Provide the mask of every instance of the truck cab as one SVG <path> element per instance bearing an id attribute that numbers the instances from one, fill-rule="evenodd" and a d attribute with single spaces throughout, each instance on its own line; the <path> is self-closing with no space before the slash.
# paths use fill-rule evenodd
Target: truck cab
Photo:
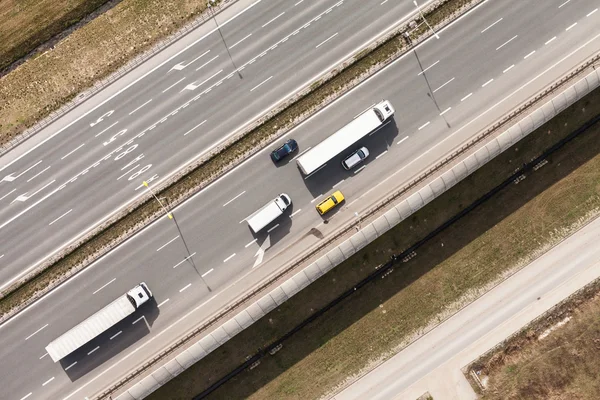
<path id="1" fill-rule="evenodd" d="M 152 294 L 148 288 L 148 286 L 143 282 L 127 292 L 128 297 L 134 301 L 136 308 L 147 302 L 152 296 Z"/>

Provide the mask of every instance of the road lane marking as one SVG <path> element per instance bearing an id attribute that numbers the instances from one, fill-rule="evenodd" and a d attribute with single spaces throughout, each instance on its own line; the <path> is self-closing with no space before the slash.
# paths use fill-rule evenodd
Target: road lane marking
<path id="1" fill-rule="evenodd" d="M 111 125 L 107 128 L 103 130 L 99 133 L 94 136 L 97 137 L 101 135 L 113 127 L 117 124 L 118 124 L 119 121 L 117 121 Z"/>
<path id="2" fill-rule="evenodd" d="M 552 42 L 558 37 L 556 36 L 555 36 L 549 40 L 546 42 L 545 41 L 545 45 L 547 45 Z"/>
<path id="3" fill-rule="evenodd" d="M 172 70 L 175 70 L 180 71 L 186 68 L 202 57 L 210 52 L 210 50 L 207 50 L 199 56 L 194 59 L 188 63 L 184 65 L 183 63 L 179 63 L 173 66 L 169 72 Z"/>
<path id="4" fill-rule="evenodd" d="M 20 400 L 24 400 L 31 396 L 32 394 L 32 392 L 30 392 L 30 393 L 21 398 Z"/>
<path id="5" fill-rule="evenodd" d="M 53 377 L 47 380 L 47 381 L 42 384 L 42 386 L 45 386 L 49 383 L 55 379 L 55 377 Z"/>
<path id="6" fill-rule="evenodd" d="M 435 93 L 441 89 L 445 86 L 452 82 L 454 79 L 455 81 L 455 77 L 452 78 L 443 84 L 433 91 L 433 93 Z"/>
<path id="7" fill-rule="evenodd" d="M 265 80 L 257 85 L 258 86 L 253 87 L 250 91 L 251 92 L 263 85 L 263 84 L 267 82 L 274 77 L 272 76 L 271 76 Z"/>
<path id="8" fill-rule="evenodd" d="M 200 276 L 203 278 L 209 274 L 215 269 L 211 268 L 211 269 Z"/>
<path id="9" fill-rule="evenodd" d="M 320 195 L 316 197 L 311 200 L 311 203 L 315 202 L 317 199 L 323 196 L 323 194 L 320 194 Z"/>
<path id="10" fill-rule="evenodd" d="M 356 170 L 355 169 L 354 174 L 359 173 L 357 172 L 364 170 L 362 169 L 366 168 L 366 165 L 364 165 L 362 166 Z"/>
<path id="11" fill-rule="evenodd" d="M 109 338 L 109 340 L 111 340 L 118 336 L 123 332 L 121 331 L 118 332 Z"/>
<path id="12" fill-rule="evenodd" d="M 47 324 L 45 325 L 27 337 L 24 339 L 27 340 L 33 336 L 41 331 L 49 325 L 50 324 Z"/>
<path id="13" fill-rule="evenodd" d="M 223 205 L 224 208 L 226 206 L 241 196 L 247 192 L 245 191 L 242 192 L 224 204 Z"/>
<path id="14" fill-rule="evenodd" d="M 282 12 L 282 13 L 273 18 L 263 25 L 262 24 L 262 28 L 264 28 L 271 23 L 286 13 L 284 12 Z"/>
<path id="15" fill-rule="evenodd" d="M 50 221 L 49 226 L 53 224 L 68 214 L 73 210 L 71 209 L 69 210 L 51 222 Z"/>
<path id="16" fill-rule="evenodd" d="M 142 316 L 140 317 L 131 323 L 133 324 L 131 325 L 135 324 L 144 318 L 144 316 Z"/>
<path id="17" fill-rule="evenodd" d="M 2 179 L 2 181 L 7 181 L 11 182 L 23 175 L 36 166 L 40 164 L 43 160 L 40 160 L 28 168 L 24 171 L 19 174 L 15 177 L 12 176 L 12 174 L 10 174 Z"/>
<path id="18" fill-rule="evenodd" d="M 255 239 L 244 246 L 246 247 L 244 248 L 247 248 L 257 241 L 257 239 Z"/>
<path id="19" fill-rule="evenodd" d="M 97 346 L 97 347 L 93 349 L 89 352 L 88 351 L 87 355 L 90 355 L 96 351 L 101 347 L 99 346 Z"/>
<path id="20" fill-rule="evenodd" d="M 191 286 L 191 283 L 190 283 L 184 287 L 178 291 L 181 293 L 182 292 Z"/>
<path id="21" fill-rule="evenodd" d="M 503 18 L 501 18 L 499 19 L 487 27 L 483 30 L 480 32 L 483 33 L 488 30 L 495 25 L 503 20 Z"/>
<path id="22" fill-rule="evenodd" d="M 202 68 L 207 65 L 211 62 L 215 60 L 215 59 L 219 57 L 219 55 L 216 55 L 216 56 L 206 62 L 202 65 L 196 69 L 196 71 L 200 70 Z"/>
<path id="23" fill-rule="evenodd" d="M 224 263 L 228 261 L 237 255 L 235 254 L 237 253 L 234 253 L 228 257 L 223 261 Z"/>
<path id="24" fill-rule="evenodd" d="M 2 254 L 1 256 L 0 254 L 0 259 L 4 257 L 4 254 Z"/>
<path id="25" fill-rule="evenodd" d="M 186 261 L 192 257 L 197 253 L 195 252 L 193 253 L 189 256 L 185 258 L 180 262 L 174 266 L 172 267 L 175 268 L 182 264 Z"/>
<path id="26" fill-rule="evenodd" d="M 83 143 L 83 144 L 73 150 L 61 158 L 61 160 L 63 160 L 72 154 L 79 149 L 85 145 L 85 143 Z"/>
<path id="27" fill-rule="evenodd" d="M 376 159 L 378 159 L 384 155 L 389 151 L 387 150 L 383 152 L 376 157 Z"/>
<path id="28" fill-rule="evenodd" d="M 159 251 L 174 241 L 180 237 L 179 235 L 169 241 L 167 243 L 160 247 L 156 250 L 158 252 Z"/>
<path id="29" fill-rule="evenodd" d="M 342 179 L 342 180 L 332 186 L 332 189 L 336 187 L 337 186 L 338 186 L 343 183 L 345 179 Z"/>
<path id="30" fill-rule="evenodd" d="M 427 122 L 418 128 L 418 130 L 421 130 L 426 127 L 430 124 L 430 121 Z"/>
<path id="31" fill-rule="evenodd" d="M 222 69 L 220 70 L 211 76 L 200 83 L 198 84 L 193 83 L 188 85 L 183 89 L 180 91 L 187 90 L 194 90 L 199 87 L 201 86 L 219 74 L 224 70 Z"/>
<path id="32" fill-rule="evenodd" d="M 48 353 L 46 353 L 40 357 L 39 358 L 40 360 L 44 358 L 44 357 L 48 355 Z"/>
<path id="33" fill-rule="evenodd" d="M 110 284 L 116 280 L 116 278 L 113 278 L 113 279 L 95 291 L 92 293 L 95 294 Z"/>
<path id="34" fill-rule="evenodd" d="M 513 68 L 514 68 L 515 65 L 514 64 L 510 66 L 504 70 L 503 69 L 503 73 L 505 73 L 509 71 Z"/>
<path id="35" fill-rule="evenodd" d="M 304 150 L 304 151 L 292 158 L 292 161 L 296 159 L 307 152 L 309 150 L 313 147 L 310 146 L 309 147 Z"/>
<path id="36" fill-rule="evenodd" d="M 117 178 L 117 181 L 133 172 L 136 168 L 138 168 L 140 164 L 138 164 L 131 168 L 126 172 Z"/>
<path id="37" fill-rule="evenodd" d="M 194 130 L 202 125 L 208 121 L 206 120 L 203 121 L 185 133 L 184 136 L 185 136 Z"/>
<path id="38" fill-rule="evenodd" d="M 72 364 L 65 368 L 65 371 L 69 370 L 71 368 L 77 364 L 77 361 L 73 362 Z"/>
<path id="39" fill-rule="evenodd" d="M 397 142 L 397 144 L 400 144 L 409 138 L 409 136 L 405 136 L 404 138 Z M 366 167 L 364 166 L 362 167 L 360 168 L 362 168 Z M 443 115 L 442 113 L 441 115 Z"/>
<path id="40" fill-rule="evenodd" d="M 131 115 L 143 107 L 148 104 L 153 100 L 151 99 L 149 100 L 137 108 L 133 110 L 133 111 L 128 114 Z"/>
<path id="41" fill-rule="evenodd" d="M 44 172 L 48 170 L 51 166 L 46 167 L 44 170 L 43 170 L 38 173 L 26 181 L 29 182 L 34 179 L 40 175 Z"/>
<path id="42" fill-rule="evenodd" d="M 526 59 L 532 55 L 537 51 L 534 50 L 532 51 L 526 55 L 525 54 L 524 59 Z"/>
<path id="43" fill-rule="evenodd" d="M 331 36 L 322 42 L 318 44 L 315 48 L 318 48 L 332 39 L 339 34 L 338 33 L 337 31 L 336 33 Z"/>
<path id="44" fill-rule="evenodd" d="M 572 0 L 566 0 L 565 2 L 560 5 L 559 6 L 558 8 L 560 9 L 561 8 L 565 5 L 571 1 Z"/>
<path id="45" fill-rule="evenodd" d="M 470 93 L 461 99 L 461 103 L 462 102 L 466 100 L 470 97 L 471 97 L 473 93 L 472 92 Z"/>
<path id="46" fill-rule="evenodd" d="M 302 0 L 298 1 L 298 2 L 293 5 L 296 6 L 302 3 L 304 0 Z"/>
<path id="47" fill-rule="evenodd" d="M 296 210 L 298 211 L 293 212 L 290 216 L 291 219 L 292 217 L 302 211 L 301 210 L 301 209 Z"/>
<path id="48" fill-rule="evenodd" d="M 13 202 L 16 201 L 25 201 L 32 197 L 56 181 L 54 180 L 52 180 L 52 181 L 48 183 L 41 188 L 37 190 L 37 191 L 30 195 L 26 195 L 28 194 L 26 193 L 17 197 Z M 16 219 L 16 217 L 13 218 Z"/>
<path id="49" fill-rule="evenodd" d="M 590 17 L 592 15 L 596 12 L 597 12 L 598 8 L 595 9 L 586 15 L 588 17 Z"/>
<path id="50" fill-rule="evenodd" d="M 488 85 L 489 84 L 495 80 L 493 78 L 489 80 L 483 84 L 482 83 L 482 87 L 484 87 Z"/>
<path id="51" fill-rule="evenodd" d="M 503 44 L 496 48 L 496 51 L 500 49 L 518 37 L 518 35 L 513 36 L 512 38 L 505 42 Z"/>
<path id="52" fill-rule="evenodd" d="M 577 22 L 574 23 L 568 27 L 567 26 L 566 31 L 568 31 L 577 25 Z"/>
<path id="53" fill-rule="evenodd" d="M 439 60 L 437 61 L 428 67 L 423 70 L 419 73 L 418 74 L 417 76 L 419 76 L 426 72 L 427 71 L 431 68 L 436 65 L 441 61 Z"/>
<path id="54" fill-rule="evenodd" d="M 279 227 L 279 224 L 276 225 L 271 228 L 267 230 L 267 233 L 269 233 L 278 227 Z"/>
<path id="55" fill-rule="evenodd" d="M 13 190 L 9 192 L 5 195 L 0 198 L 0 202 L 2 200 L 11 194 L 16 191 L 16 188 L 14 189 Z"/>
<path id="56" fill-rule="evenodd" d="M 239 44 L 251 36 L 252 36 L 252 33 L 249 34 L 237 42 L 230 46 L 230 49 L 232 49 Z"/>
<path id="57" fill-rule="evenodd" d="M 159 308 L 170 300 L 168 297 L 167 299 L 157 305 L 158 309 Z"/>

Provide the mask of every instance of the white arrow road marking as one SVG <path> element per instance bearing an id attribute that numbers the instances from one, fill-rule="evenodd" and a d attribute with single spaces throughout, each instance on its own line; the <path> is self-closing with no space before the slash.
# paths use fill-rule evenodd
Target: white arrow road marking
<path id="1" fill-rule="evenodd" d="M 265 252 L 270 246 L 270 235 L 267 235 L 266 239 L 265 240 L 260 247 L 255 255 L 257 258 L 252 268 L 256 267 L 262 263 Z"/>

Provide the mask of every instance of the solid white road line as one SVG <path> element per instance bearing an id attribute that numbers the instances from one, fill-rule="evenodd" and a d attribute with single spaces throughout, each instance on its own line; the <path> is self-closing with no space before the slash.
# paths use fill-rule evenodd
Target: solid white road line
<path id="1" fill-rule="evenodd" d="M 95 291 L 92 293 L 95 294 L 110 284 L 116 280 L 116 278 L 113 278 L 113 279 Z"/>
<path id="2" fill-rule="evenodd" d="M 57 218 L 51 222 L 50 221 L 49 226 L 53 224 L 68 214 L 73 210 L 71 209 L 69 210 L 62 215 Z"/>
<path id="3" fill-rule="evenodd" d="M 376 159 L 378 159 L 384 155 L 389 151 L 387 150 L 383 152 L 376 157 Z"/>
<path id="4" fill-rule="evenodd" d="M 97 347 L 93 349 L 89 352 L 88 351 L 87 355 L 90 355 L 96 351 L 101 347 L 99 346 L 97 346 Z"/>
<path id="5" fill-rule="evenodd" d="M 483 33 L 488 30 L 495 25 L 503 20 L 503 18 L 501 18 L 499 19 L 487 27 L 483 30 L 480 32 Z"/>
<path id="6" fill-rule="evenodd" d="M 23 175 L 30 170 L 41 163 L 44 160 L 40 160 L 28 168 L 24 171 L 17 175 L 14 179 L 10 180 L 11 181 L 18 178 Z"/>
<path id="7" fill-rule="evenodd" d="M 200 276 L 203 277 L 203 278 L 209 274 L 215 269 L 212 268 L 206 272 L 205 273 Z"/>
<path id="8" fill-rule="evenodd" d="M 219 74 L 224 70 L 222 69 L 220 70 L 211 76 L 200 83 L 198 84 L 193 83 L 188 85 L 183 89 L 181 90 L 194 90 L 199 87 L 201 86 Z"/>
<path id="9" fill-rule="evenodd" d="M 454 79 L 455 81 L 455 77 L 452 78 L 443 84 L 433 91 L 433 93 L 435 93 L 441 89 L 445 86 L 452 82 Z"/>
<path id="10" fill-rule="evenodd" d="M 191 283 L 190 283 L 184 287 L 178 291 L 181 293 L 182 292 L 191 286 Z"/>
<path id="11" fill-rule="evenodd" d="M 278 227 L 279 227 L 279 224 L 276 225 L 271 228 L 267 230 L 267 233 L 269 233 Z"/>
<path id="12" fill-rule="evenodd" d="M 46 167 L 44 170 L 43 170 L 39 172 L 35 175 L 26 181 L 29 182 L 34 179 L 40 175 L 44 172 L 48 170 L 51 166 Z"/>
<path id="13" fill-rule="evenodd" d="M 77 364 L 77 361 L 73 362 L 72 364 L 65 368 L 65 371 L 69 370 L 71 368 Z"/>
<path id="14" fill-rule="evenodd" d="M 428 67 L 423 70 L 419 73 L 418 74 L 417 76 L 419 76 L 426 72 L 427 71 L 431 68 L 436 65 L 441 61 L 439 60 L 437 61 Z"/>
<path id="15" fill-rule="evenodd" d="M 45 325 L 27 337 L 24 339 L 27 340 L 33 336 L 41 331 L 49 325 L 50 324 L 47 324 Z"/>
<path id="16" fill-rule="evenodd" d="M 555 36 L 552 38 L 546 42 L 545 41 L 545 45 L 547 45 L 552 42 L 558 37 Z"/>
<path id="17" fill-rule="evenodd" d="M 237 255 L 235 254 L 237 253 L 234 253 L 228 257 L 223 261 L 224 263 L 230 260 Z"/>
<path id="18" fill-rule="evenodd" d="M 301 209 L 296 210 L 298 211 L 293 212 L 290 216 L 291 219 L 294 215 L 295 215 L 302 211 Z"/>
<path id="19" fill-rule="evenodd" d="M 159 308 L 170 300 L 168 297 L 167 299 L 157 305 L 158 309 Z"/>
<path id="20" fill-rule="evenodd" d="M 119 121 L 117 121 L 111 125 L 107 128 L 106 128 L 99 133 L 94 136 L 97 137 L 101 135 L 113 127 L 117 124 L 118 124 Z"/>
<path id="21" fill-rule="evenodd" d="M 174 266 L 172 267 L 175 268 L 182 264 L 186 261 L 192 257 L 197 253 L 195 252 L 193 253 L 189 256 L 185 258 L 180 262 Z"/>
<path id="22" fill-rule="evenodd" d="M 83 143 L 83 144 L 73 150 L 61 158 L 61 160 L 63 160 L 85 145 L 85 143 Z"/>
<path id="23" fill-rule="evenodd" d="M 164 93 L 166 92 L 181 82 L 185 79 L 187 78 L 185 77 L 182 78 L 175 83 L 170 86 L 161 92 Z"/>
<path id="24" fill-rule="evenodd" d="M 131 173 L 137 168 L 138 168 L 140 164 L 138 164 L 131 168 L 126 172 L 117 178 L 117 181 Z"/>
<path id="25" fill-rule="evenodd" d="M 111 340 L 118 336 L 123 332 L 121 331 L 118 332 L 109 338 L 109 340 Z"/>
<path id="26" fill-rule="evenodd" d="M 241 196 L 247 192 L 245 191 L 242 192 L 224 204 L 223 205 L 224 208 L 226 206 Z"/>
<path id="27" fill-rule="evenodd" d="M 47 381 L 42 384 L 42 386 L 45 386 L 46 385 L 55 379 L 55 377 L 53 377 L 47 380 Z"/>
<path id="28" fill-rule="evenodd" d="M 461 99 L 461 103 L 462 102 L 466 100 L 470 97 L 471 97 L 473 93 L 472 92 L 470 93 Z"/>
<path id="29" fill-rule="evenodd" d="M 318 48 L 332 39 L 339 34 L 338 33 L 337 31 L 336 33 L 331 36 L 322 42 L 318 44 L 315 48 Z"/>
<path id="30" fill-rule="evenodd" d="M 512 37 L 512 38 L 505 42 L 503 44 L 496 48 L 497 51 L 518 37 L 518 35 L 516 35 Z"/>
<path id="31" fill-rule="evenodd" d="M 503 73 L 505 73 L 509 71 L 513 68 L 514 68 L 515 65 L 514 64 L 510 66 L 504 70 L 503 69 Z"/>
<path id="32" fill-rule="evenodd" d="M 149 100 L 137 108 L 133 110 L 133 111 L 128 114 L 131 115 L 143 107 L 148 104 L 153 100 L 151 99 Z"/>
<path id="33" fill-rule="evenodd" d="M 208 121 L 206 120 L 203 121 L 185 133 L 184 136 L 185 136 L 197 128 L 202 125 L 206 122 Z"/>
<path id="34" fill-rule="evenodd" d="M 160 247 L 156 250 L 158 252 L 159 251 L 174 241 L 179 238 L 179 235 L 169 241 L 167 243 Z"/>
<path id="35" fill-rule="evenodd" d="M 5 195 L 0 198 L 0 202 L 2 200 L 11 194 L 16 191 L 16 188 L 12 190 Z"/>
<path id="36" fill-rule="evenodd" d="M 251 89 L 250 92 L 251 92 L 263 85 L 263 84 L 267 82 L 274 77 L 272 76 L 271 76 L 256 86 Z"/>
<path id="37" fill-rule="evenodd" d="M 207 65 L 211 62 L 215 60 L 215 59 L 219 57 L 217 54 L 216 56 L 206 62 L 202 65 L 196 69 L 196 71 L 200 70 L 202 68 Z"/>
<path id="38" fill-rule="evenodd" d="M 271 23 L 286 13 L 284 12 L 281 13 L 263 25 L 262 24 L 262 28 L 264 28 Z"/>
<path id="39" fill-rule="evenodd" d="M 409 136 L 405 136 L 404 138 L 397 142 L 397 144 L 400 144 L 409 138 Z M 440 114 L 443 115 L 443 114 L 444 113 Z M 365 167 L 364 165 L 363 168 Z"/>
<path id="40" fill-rule="evenodd" d="M 418 128 L 418 130 L 421 130 L 426 127 L 430 124 L 430 121 L 427 122 Z"/>
<path id="41" fill-rule="evenodd" d="M 230 46 L 230 49 L 234 48 L 236 46 L 251 36 L 252 36 L 252 33 L 249 34 L 237 42 Z"/>

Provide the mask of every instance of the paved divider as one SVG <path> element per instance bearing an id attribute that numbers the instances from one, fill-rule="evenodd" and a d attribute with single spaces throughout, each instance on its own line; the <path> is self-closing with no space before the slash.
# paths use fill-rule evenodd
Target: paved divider
<path id="1" fill-rule="evenodd" d="M 118 397 L 119 400 L 135 400 L 142 399 L 232 338 L 306 287 L 433 200 L 507 149 L 586 95 L 600 86 L 600 70 L 593 67 L 600 60 L 600 56 L 597 55 L 510 115 L 507 117 L 512 117 L 546 96 L 551 95 L 554 90 L 569 79 L 592 67 L 591 71 L 575 83 L 521 119 L 502 133 L 491 139 L 475 152 L 458 161 L 448 170 L 405 199 L 393 206 L 382 215 L 318 259 L 202 338 L 134 385 Z M 381 208 L 380 204 L 369 211 L 374 212 Z M 475 143 L 482 139 L 476 138 L 470 142 Z M 480 135 L 489 135 L 489 130 Z M 397 193 L 404 192 L 404 187 Z"/>

